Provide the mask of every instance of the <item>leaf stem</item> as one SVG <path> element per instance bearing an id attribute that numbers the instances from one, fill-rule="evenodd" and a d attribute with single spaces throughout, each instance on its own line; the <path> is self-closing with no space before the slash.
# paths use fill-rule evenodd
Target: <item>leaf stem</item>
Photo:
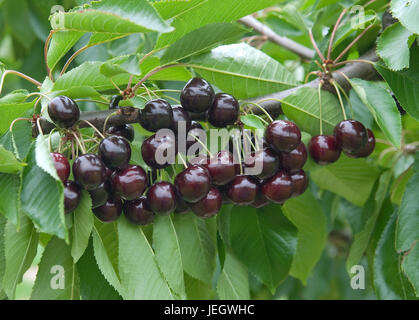
<path id="1" fill-rule="evenodd" d="M 347 9 L 345 8 L 340 15 L 333 29 L 330 40 L 329 39 L 329 44 L 327 56 L 327 60 L 330 60 L 331 58 L 332 48 L 335 36 L 339 26 L 343 18 L 347 11 Z"/>
<path id="2" fill-rule="evenodd" d="M 0 95 L 4 84 L 4 80 L 7 75 L 9 74 L 13 74 L 22 78 L 32 83 L 38 87 L 38 88 L 42 86 L 42 85 L 43 84 L 27 75 L 17 71 L 13 70 L 5 70 L 1 77 L 0 84 Z"/>

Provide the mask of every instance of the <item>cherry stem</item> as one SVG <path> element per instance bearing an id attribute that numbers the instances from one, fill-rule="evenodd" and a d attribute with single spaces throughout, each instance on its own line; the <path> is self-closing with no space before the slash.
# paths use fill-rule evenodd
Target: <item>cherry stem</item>
<path id="1" fill-rule="evenodd" d="M 323 81 L 321 79 L 318 86 L 318 91 L 319 107 L 319 111 L 320 129 L 320 135 L 323 135 L 322 115 L 322 108 L 321 93 L 321 89 L 323 85 Z"/>
<path id="2" fill-rule="evenodd" d="M 344 106 L 341 95 L 340 96 L 340 91 L 338 87 L 337 87 L 335 82 L 332 78 L 331 81 L 330 81 L 334 87 L 338 96 L 339 102 L 341 107 L 344 120 L 347 120 L 347 118 Z"/>
<path id="3" fill-rule="evenodd" d="M 9 131 L 12 132 L 13 128 L 13 127 L 17 121 L 23 121 L 21 120 L 30 121 L 33 119 L 29 118 L 24 118 L 20 117 L 22 118 L 17 118 L 13 120 L 11 124 L 10 123 Z"/>
<path id="4" fill-rule="evenodd" d="M 55 130 L 56 132 L 57 128 L 54 128 L 54 130 L 53 128 L 49 134 L 48 144 L 49 152 L 52 152 L 52 147 L 51 138 Z"/>
<path id="5" fill-rule="evenodd" d="M 62 69 L 60 73 L 60 76 L 62 76 L 66 71 L 72 61 L 81 53 L 91 47 L 91 46 L 86 45 L 79 49 L 75 52 L 73 54 L 66 62 Z"/>
<path id="6" fill-rule="evenodd" d="M 152 100 L 153 99 L 151 95 L 150 91 L 145 84 L 140 85 L 144 88 L 149 98 L 149 100 Z M 155 96 L 159 97 L 156 95 L 155 95 Z"/>
<path id="7" fill-rule="evenodd" d="M 43 136 L 44 134 L 42 130 L 42 128 L 40 124 L 40 118 L 37 118 L 36 120 L 36 124 L 38 128 L 39 133 Z"/>
<path id="8" fill-rule="evenodd" d="M 183 157 L 179 152 L 178 155 L 184 166 L 186 169 L 188 167 L 185 160 L 184 159 Z"/>
<path id="9" fill-rule="evenodd" d="M 270 115 L 263 107 L 256 103 L 252 102 L 247 102 L 243 105 L 247 105 L 249 104 L 253 105 L 257 107 L 267 116 L 271 123 L 272 122 L 274 121 Z M 269 123 L 264 122 L 267 124 Z"/>
<path id="10" fill-rule="evenodd" d="M 106 128 L 108 121 L 110 118 L 111 117 L 117 114 L 117 112 L 114 112 L 112 113 L 108 116 L 107 117 L 104 122 L 103 131 L 103 136 L 101 133 L 101 137 L 104 139 L 106 137 L 104 137 L 106 130 Z"/>
<path id="11" fill-rule="evenodd" d="M 45 42 L 44 49 L 44 59 L 47 72 L 48 76 L 51 81 L 53 81 L 52 72 L 53 71 L 49 68 L 48 63 L 47 56 L 48 52 L 49 44 L 51 40 L 53 35 L 56 31 L 57 30 L 51 30 Z"/>
<path id="12" fill-rule="evenodd" d="M 340 84 L 336 81 L 333 82 L 336 84 L 336 85 L 340 90 L 346 99 L 349 105 L 352 117 L 353 118 L 354 118 L 354 114 L 353 107 L 348 95 L 347 94 Z"/>
<path id="13" fill-rule="evenodd" d="M 240 137 L 235 137 L 236 143 L 235 142 L 237 154 L 239 159 L 238 158 L 239 162 L 240 170 L 240 175 L 243 175 L 242 159 L 242 155 L 241 153 L 242 151 L 240 145 Z"/>
<path id="14" fill-rule="evenodd" d="M 28 94 L 25 99 L 26 102 L 27 98 L 32 97 L 30 96 L 35 96 L 35 95 L 46 98 L 49 101 L 53 100 L 45 94 L 38 92 L 35 92 Z"/>
<path id="15" fill-rule="evenodd" d="M 325 61 L 325 57 L 324 56 L 319 49 L 315 41 L 313 36 L 312 31 L 313 30 L 309 29 L 309 36 L 313 46 L 318 55 L 322 61 Z"/>
<path id="16" fill-rule="evenodd" d="M 5 77 L 9 74 L 13 74 L 22 78 L 32 83 L 38 87 L 40 87 L 43 85 L 40 82 L 20 72 L 13 70 L 5 70 L 1 77 L 0 84 L 0 95 L 4 84 Z"/>
<path id="17" fill-rule="evenodd" d="M 209 157 L 213 157 L 213 155 L 207 147 L 197 136 L 191 135 L 197 142 L 201 144 L 204 149 L 208 154 L 209 155 L 211 156 Z"/>
<path id="18" fill-rule="evenodd" d="M 328 49 L 327 60 L 330 60 L 332 51 L 332 48 L 335 36 L 339 26 L 343 18 L 347 11 L 347 9 L 345 8 L 340 15 L 333 29 L 330 40 L 329 41 L 329 45 Z"/>
<path id="19" fill-rule="evenodd" d="M 368 60 L 358 59 L 354 59 L 352 60 L 348 60 L 336 63 L 335 65 L 334 63 L 334 67 L 338 67 L 349 63 L 367 63 L 374 66 L 376 64 L 373 62 Z"/>
<path id="20" fill-rule="evenodd" d="M 104 135 L 102 135 L 102 134 L 93 124 L 86 120 L 83 119 L 79 120 L 84 122 L 94 129 L 102 139 L 105 139 Z"/>
<path id="21" fill-rule="evenodd" d="M 80 148 L 85 155 L 86 151 L 84 147 L 78 137 L 76 133 L 72 130 L 71 131 L 71 132 L 75 139 L 77 143 L 77 146 L 80 147 Z M 77 153 L 78 155 L 78 152 Z"/>

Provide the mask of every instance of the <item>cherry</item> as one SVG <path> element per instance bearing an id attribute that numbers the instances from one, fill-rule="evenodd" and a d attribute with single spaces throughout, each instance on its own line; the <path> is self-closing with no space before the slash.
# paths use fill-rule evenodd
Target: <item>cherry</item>
<path id="1" fill-rule="evenodd" d="M 172 127 L 174 132 L 177 133 L 179 128 L 179 124 L 185 126 L 186 132 L 185 130 L 186 133 L 190 130 L 191 126 L 191 118 L 189 114 L 183 107 L 179 106 L 176 106 L 172 108 L 173 116 L 173 120 Z"/>
<path id="2" fill-rule="evenodd" d="M 188 161 L 188 165 L 193 165 L 195 164 L 202 165 L 206 166 L 209 162 L 210 160 L 208 156 L 204 154 L 199 154 L 199 155 L 193 158 L 192 158 Z M 212 182 L 214 182 L 213 180 Z"/>
<path id="3" fill-rule="evenodd" d="M 228 186 L 227 192 L 227 196 L 236 204 L 241 205 L 247 205 L 252 203 L 256 199 L 258 188 L 258 183 L 256 179 L 250 176 L 237 176 Z"/>
<path id="4" fill-rule="evenodd" d="M 53 161 L 54 166 L 57 172 L 58 177 L 64 182 L 64 181 L 68 179 L 70 172 L 70 165 L 68 160 L 63 154 L 55 152 L 52 152 L 51 154 Z"/>
<path id="5" fill-rule="evenodd" d="M 194 112 L 198 113 L 206 111 L 211 105 L 213 101 L 214 97 L 214 91 L 212 87 L 206 80 L 199 78 L 191 78 L 187 83 L 183 89 L 180 95 L 180 100 L 182 107 L 186 110 L 190 112 Z"/>
<path id="6" fill-rule="evenodd" d="M 121 124 L 123 125 L 111 126 L 107 129 L 107 133 L 109 134 L 123 137 L 129 141 L 132 142 L 134 139 L 135 134 L 133 126 L 129 124 Z"/>
<path id="7" fill-rule="evenodd" d="M 334 135 L 336 139 L 337 144 L 341 150 L 347 153 L 354 153 L 364 146 L 365 146 L 368 138 L 366 129 L 363 124 L 358 121 L 354 120 L 343 120 L 335 126 L 334 131 Z"/>
<path id="8" fill-rule="evenodd" d="M 80 191 L 77 185 L 74 181 L 73 181 L 68 180 L 64 181 L 64 207 L 65 213 L 69 213 L 73 211 L 78 206 L 80 199 L 81 196 Z"/>
<path id="9" fill-rule="evenodd" d="M 277 151 L 289 152 L 296 148 L 301 142 L 301 133 L 299 129 L 296 124 L 290 121 L 284 120 L 276 120 L 269 124 L 266 130 L 265 136 L 269 144 Z"/>
<path id="10" fill-rule="evenodd" d="M 159 163 L 156 158 L 156 153 L 158 148 L 162 148 L 162 150 L 164 150 L 163 155 L 167 157 L 167 151 L 169 151 L 164 149 L 174 150 L 170 148 L 175 148 L 175 155 L 176 153 L 176 142 L 173 138 L 169 136 L 165 136 L 159 139 L 154 135 L 150 136 L 150 137 L 143 141 L 141 149 L 142 157 L 146 164 L 150 167 L 156 169 L 163 169 L 169 165 L 169 163 Z"/>
<path id="11" fill-rule="evenodd" d="M 105 204 L 109 196 L 111 190 L 110 186 L 109 181 L 106 181 L 101 184 L 95 189 L 89 191 L 90 197 L 91 195 L 92 205 L 92 209 L 96 208 Z"/>
<path id="12" fill-rule="evenodd" d="M 233 155 L 227 151 L 219 151 L 216 155 L 209 159 L 209 161 L 206 166 L 212 179 L 212 183 L 216 185 L 224 185 L 228 183 L 233 180 L 238 173 L 239 173 L 240 169 L 239 165 L 234 163 Z"/>
<path id="13" fill-rule="evenodd" d="M 148 178 L 146 172 L 140 166 L 134 165 L 129 165 L 125 168 L 117 171 L 115 171 L 112 175 L 111 179 L 114 192 L 118 195 L 125 200 L 132 200 L 137 198 L 142 195 L 147 186 L 148 182 Z"/>
<path id="14" fill-rule="evenodd" d="M 324 165 L 332 163 L 338 160 L 340 156 L 341 151 L 334 136 L 320 135 L 313 137 L 310 141 L 308 146 L 309 152 L 311 156 L 316 163 L 320 165 Z"/>
<path id="15" fill-rule="evenodd" d="M 134 200 L 124 202 L 123 209 L 124 214 L 128 221 L 134 224 L 139 225 L 146 225 L 151 224 L 154 220 L 155 215 L 151 210 L 147 202 L 147 199 L 144 195 L 139 198 Z"/>
<path id="16" fill-rule="evenodd" d="M 147 193 L 147 199 L 150 209 L 157 214 L 162 215 L 168 215 L 174 211 L 176 207 L 176 190 L 174 186 L 170 183 L 165 181 L 161 181 L 156 183 L 150 187 Z"/>
<path id="17" fill-rule="evenodd" d="M 203 130 L 203 128 L 201 124 L 199 122 L 195 121 L 191 121 L 190 129 L 189 130 L 187 136 L 186 144 L 186 148 L 187 150 L 196 142 L 196 138 L 195 137 L 199 138 L 199 134 L 200 130 Z"/>
<path id="18" fill-rule="evenodd" d="M 87 190 L 95 189 L 105 180 L 106 176 L 106 167 L 102 161 L 97 155 L 93 154 L 85 154 L 78 157 L 74 162 L 72 167 L 74 176 L 76 181 Z"/>
<path id="19" fill-rule="evenodd" d="M 103 205 L 93 209 L 93 212 L 97 218 L 103 222 L 108 223 L 116 221 L 118 219 L 122 212 L 122 202 L 120 198 L 115 196 L 110 196 L 107 200 Z"/>
<path id="20" fill-rule="evenodd" d="M 263 183 L 262 181 L 259 185 L 259 186 L 256 198 L 254 202 L 250 204 L 252 205 L 251 206 L 258 209 L 263 207 L 269 204 L 270 203 L 269 199 L 266 198 L 261 189 L 262 183 Z"/>
<path id="21" fill-rule="evenodd" d="M 373 133 L 370 129 L 367 129 L 368 140 L 364 147 L 363 147 L 354 153 L 347 153 L 345 152 L 346 155 L 350 157 L 357 158 L 363 157 L 367 157 L 374 151 L 375 145 L 375 137 Z"/>
<path id="22" fill-rule="evenodd" d="M 219 93 L 215 95 L 213 103 L 211 107 L 208 112 L 208 122 L 214 126 L 220 128 L 226 127 L 228 125 L 232 125 L 238 120 L 239 116 L 240 107 L 238 101 L 232 96 L 228 94 L 224 93 Z"/>
<path id="23" fill-rule="evenodd" d="M 131 157 L 131 148 L 129 142 L 124 138 L 120 136 L 114 135 L 102 140 L 99 146 L 99 156 L 106 166 L 112 169 L 120 169 L 126 167 Z"/>
<path id="24" fill-rule="evenodd" d="M 280 164 L 281 168 L 285 169 L 291 172 L 294 172 L 299 170 L 303 167 L 306 162 L 307 158 L 307 152 L 306 147 L 302 141 L 295 149 L 290 152 L 282 152 L 280 158 Z"/>
<path id="25" fill-rule="evenodd" d="M 59 96 L 54 98 L 49 102 L 48 107 L 48 112 L 50 119 L 60 127 L 65 128 L 69 128 L 73 126 L 79 119 L 80 115 L 80 111 L 78 106 L 76 102 L 68 97 L 64 96 Z"/>
<path id="26" fill-rule="evenodd" d="M 190 211 L 190 207 L 189 206 L 182 197 L 178 190 L 176 190 L 176 208 L 174 212 L 177 214 L 182 214 L 186 213 Z"/>
<path id="27" fill-rule="evenodd" d="M 260 179 L 266 179 L 274 175 L 277 171 L 279 167 L 279 158 L 275 152 L 271 149 L 262 149 L 251 153 L 245 160 L 245 166 L 248 168 L 254 168 L 255 171 L 260 166 L 261 170 L 259 174 L 254 175 Z"/>
<path id="28" fill-rule="evenodd" d="M 290 198 L 293 190 L 292 180 L 288 173 L 284 170 L 279 170 L 274 176 L 264 182 L 262 186 L 262 191 L 266 198 L 275 203 L 283 204 L 286 200 Z"/>
<path id="29" fill-rule="evenodd" d="M 140 123 L 143 128 L 147 130 L 152 132 L 156 132 L 160 129 L 166 128 L 171 129 L 173 120 L 173 113 L 171 105 L 165 100 L 161 99 L 156 99 L 150 101 L 146 103 L 144 109 L 141 110 Z"/>
<path id="30" fill-rule="evenodd" d="M 304 193 L 308 186 L 308 178 L 304 171 L 300 170 L 290 175 L 292 182 L 292 191 L 291 198 L 296 197 Z"/>
<path id="31" fill-rule="evenodd" d="M 109 109 L 118 109 L 119 105 L 119 102 L 124 99 L 123 98 L 121 95 L 113 95 L 111 98 L 109 105 Z"/>
<path id="32" fill-rule="evenodd" d="M 210 189 L 211 179 L 207 169 L 199 165 L 191 165 L 178 174 L 175 179 L 175 185 L 183 199 L 187 202 L 193 203 L 198 201 L 205 197 L 209 190 Z"/>
<path id="33" fill-rule="evenodd" d="M 209 218 L 215 215 L 220 211 L 222 203 L 222 195 L 218 189 L 212 186 L 209 191 L 205 197 L 196 203 L 191 204 L 191 208 L 194 213 L 198 216 L 202 218 Z"/>

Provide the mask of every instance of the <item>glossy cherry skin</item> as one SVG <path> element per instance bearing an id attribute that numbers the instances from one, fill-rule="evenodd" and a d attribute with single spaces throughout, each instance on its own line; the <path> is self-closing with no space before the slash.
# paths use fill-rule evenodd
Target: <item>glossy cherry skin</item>
<path id="1" fill-rule="evenodd" d="M 174 148 L 175 155 L 177 153 L 176 146 L 176 141 L 169 136 L 164 136 L 163 138 L 159 139 L 154 135 L 143 141 L 141 149 L 142 157 L 146 164 L 150 167 L 156 169 L 163 169 L 169 165 L 169 163 L 158 163 L 156 156 L 157 149 L 160 147 L 164 149 Z M 167 155 L 167 151 L 165 151 L 164 154 Z M 174 149 L 169 149 L 172 150 Z"/>
<path id="2" fill-rule="evenodd" d="M 63 154 L 55 152 L 52 152 L 51 154 L 53 161 L 54 166 L 57 172 L 58 177 L 63 181 L 67 180 L 70 174 L 70 165 L 68 160 Z"/>
<path id="3" fill-rule="evenodd" d="M 285 170 L 279 170 L 274 176 L 264 182 L 262 186 L 262 191 L 266 198 L 275 203 L 281 204 L 291 197 L 293 189 L 291 177 L 289 175 Z"/>
<path id="4" fill-rule="evenodd" d="M 188 203 L 184 200 L 178 190 L 176 190 L 176 208 L 174 212 L 177 214 L 183 214 L 191 211 Z"/>
<path id="5" fill-rule="evenodd" d="M 199 134 L 200 130 L 204 130 L 203 129 L 202 125 L 198 122 L 196 121 L 192 121 L 191 124 L 190 128 L 187 134 L 186 147 L 187 150 L 194 144 L 196 143 L 196 139 L 195 137 L 199 138 L 200 136 Z"/>
<path id="6" fill-rule="evenodd" d="M 304 171 L 300 170 L 290 175 L 292 182 L 292 191 L 291 198 L 296 197 L 304 193 L 308 186 L 308 178 Z"/>
<path id="7" fill-rule="evenodd" d="M 176 190 L 174 186 L 170 183 L 165 181 L 161 181 L 156 183 L 150 187 L 147 193 L 147 199 L 150 209 L 157 214 L 162 215 L 168 215 L 173 212 L 176 208 Z"/>
<path id="8" fill-rule="evenodd" d="M 141 110 L 140 123 L 143 128 L 147 130 L 152 132 L 156 132 L 160 129 L 166 128 L 171 130 L 173 122 L 173 113 L 171 105 L 165 100 L 161 99 L 156 99 L 150 101 L 146 103 L 144 109 Z"/>
<path id="9" fill-rule="evenodd" d="M 109 197 L 105 204 L 94 209 L 93 208 L 93 212 L 97 218 L 103 222 L 108 223 L 116 221 L 120 216 L 122 212 L 122 208 L 123 204 L 121 199 L 120 198 L 115 196 L 110 196 L 112 197 Z"/>
<path id="10" fill-rule="evenodd" d="M 315 162 L 320 165 L 324 165 L 332 163 L 338 160 L 340 156 L 341 151 L 334 136 L 320 135 L 311 138 L 308 147 L 310 155 Z"/>
<path id="11" fill-rule="evenodd" d="M 255 201 L 257 196 L 258 188 L 258 181 L 254 178 L 250 176 L 237 176 L 228 186 L 227 191 L 227 195 L 235 204 L 242 205 L 248 205 Z"/>
<path id="12" fill-rule="evenodd" d="M 125 200 L 132 200 L 137 198 L 141 196 L 146 188 L 148 183 L 148 178 L 146 173 L 142 167 L 135 165 L 128 165 L 126 168 L 116 171 L 112 174 L 111 179 L 113 190 L 116 194 Z"/>
<path id="13" fill-rule="evenodd" d="M 67 180 L 65 181 L 64 182 L 64 207 L 65 213 L 69 213 L 75 210 L 78 205 L 79 204 L 81 195 L 80 190 L 76 183 L 73 181 Z"/>
<path id="14" fill-rule="evenodd" d="M 293 150 L 290 152 L 282 152 L 280 158 L 280 164 L 281 168 L 285 169 L 291 172 L 295 172 L 300 170 L 301 169 L 302 169 L 306 162 L 307 158 L 307 152 L 306 147 L 302 141 L 298 146 L 298 147 Z"/>
<path id="15" fill-rule="evenodd" d="M 198 216 L 202 218 L 209 218 L 215 215 L 220 211 L 222 203 L 222 195 L 218 189 L 212 186 L 209 191 L 205 197 L 196 203 L 191 204 L 191 208 L 194 213 Z"/>
<path id="16" fill-rule="evenodd" d="M 284 120 L 276 120 L 269 124 L 265 132 L 265 136 L 269 144 L 277 151 L 290 152 L 298 146 L 301 142 L 301 133 L 299 129 L 296 124 L 290 121 Z"/>
<path id="17" fill-rule="evenodd" d="M 370 129 L 367 129 L 367 133 L 368 137 L 367 143 L 360 149 L 354 153 L 347 153 L 345 152 L 346 155 L 350 157 L 357 158 L 363 157 L 367 157 L 374 151 L 375 145 L 375 137 L 373 133 Z"/>
<path id="18" fill-rule="evenodd" d="M 180 95 L 180 101 L 182 106 L 186 111 L 198 113 L 206 111 L 211 105 L 213 101 L 214 97 L 214 91 L 212 87 L 206 80 L 199 78 L 191 78 L 187 83 L 183 89 Z"/>
<path id="19" fill-rule="evenodd" d="M 130 160 L 131 156 L 131 148 L 129 142 L 124 138 L 120 136 L 114 135 L 106 138 L 102 140 L 99 146 L 99 150 L 98 154 L 101 159 L 108 168 L 113 169 L 119 169 L 123 168 L 127 166 Z"/>
<path id="20" fill-rule="evenodd" d="M 48 114 L 52 121 L 60 127 L 65 128 L 69 128 L 73 126 L 79 119 L 80 115 L 80 111 L 77 103 L 73 100 L 65 96 L 59 96 L 54 98 L 49 102 L 48 107 Z"/>
<path id="21" fill-rule="evenodd" d="M 211 180 L 210 176 L 208 172 L 205 168 L 200 165 L 191 165 L 178 174 L 175 179 L 175 185 L 177 189 L 182 197 L 186 202 L 193 203 L 198 201 L 205 197 L 208 192 L 210 188 Z"/>
<path id="22" fill-rule="evenodd" d="M 238 101 L 232 96 L 228 94 L 224 93 L 219 93 L 215 95 L 214 100 L 208 112 L 208 122 L 214 126 L 219 128 L 223 128 L 228 125 L 232 125 L 238 120 L 240 108 Z"/>
<path id="23" fill-rule="evenodd" d="M 153 223 L 155 215 L 149 207 L 146 196 L 142 196 L 137 199 L 129 201 L 125 201 L 123 206 L 123 210 L 124 214 L 128 221 L 136 225 L 147 225 Z"/>
<path id="24" fill-rule="evenodd" d="M 172 108 L 173 116 L 173 120 L 172 127 L 174 132 L 178 134 L 179 128 L 179 126 L 184 126 L 186 134 L 190 129 L 191 127 L 191 118 L 189 114 L 183 107 L 179 106 L 175 106 L 173 107 Z"/>
<path id="25" fill-rule="evenodd" d="M 85 154 L 78 157 L 74 162 L 72 167 L 74 176 L 76 181 L 87 190 L 96 189 L 99 185 L 105 181 L 106 177 L 106 168 L 103 162 L 97 155 L 93 154 Z"/>
<path id="26" fill-rule="evenodd" d="M 353 120 L 344 120 L 337 124 L 334 129 L 334 135 L 336 139 L 338 145 L 340 149 L 346 153 L 354 153 L 364 146 L 366 144 L 368 137 L 366 128 L 359 121 Z"/>
<path id="27" fill-rule="evenodd" d="M 113 135 L 124 137 L 126 139 L 131 142 L 134 140 L 135 134 L 133 126 L 129 124 L 122 124 L 124 125 L 111 126 L 107 129 L 107 133 Z"/>
<path id="28" fill-rule="evenodd" d="M 101 184 L 95 189 L 88 191 L 91 197 L 92 203 L 92 208 L 95 208 L 101 206 L 105 204 L 111 192 L 111 189 L 109 181 L 106 181 Z"/>
<path id="29" fill-rule="evenodd" d="M 188 165 L 195 165 L 193 164 L 204 165 L 206 167 L 210 160 L 209 156 L 208 156 L 204 154 L 199 154 L 199 155 L 193 158 L 192 158 L 188 161 Z"/>
<path id="30" fill-rule="evenodd" d="M 119 102 L 123 100 L 123 97 L 120 95 L 113 95 L 111 98 L 109 105 L 109 109 L 118 109 L 119 105 Z"/>
<path id="31" fill-rule="evenodd" d="M 261 170 L 259 174 L 253 174 L 260 179 L 265 179 L 269 178 L 274 175 L 277 171 L 279 167 L 279 158 L 275 152 L 271 149 L 266 149 L 262 149 L 258 151 L 251 153 L 245 160 L 245 166 L 250 169 L 251 167 L 254 170 L 260 168 Z"/>
<path id="32" fill-rule="evenodd" d="M 224 185 L 228 183 L 234 179 L 238 173 L 239 173 L 240 169 L 239 165 L 234 163 L 234 159 L 232 154 L 230 152 L 222 150 L 212 157 L 206 165 L 206 169 L 207 168 L 211 177 L 212 183 L 216 185 Z"/>
<path id="33" fill-rule="evenodd" d="M 261 184 L 260 187 L 257 193 L 257 195 L 255 200 L 252 204 L 251 202 L 251 206 L 258 209 L 263 207 L 269 204 L 270 203 L 269 199 L 267 199 L 261 190 Z"/>

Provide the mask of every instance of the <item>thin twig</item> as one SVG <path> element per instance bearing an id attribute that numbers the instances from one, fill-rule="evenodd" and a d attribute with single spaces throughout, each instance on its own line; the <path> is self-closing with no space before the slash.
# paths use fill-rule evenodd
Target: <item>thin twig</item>
<path id="1" fill-rule="evenodd" d="M 331 56 L 332 48 L 335 36 L 339 26 L 343 18 L 347 11 L 347 9 L 345 8 L 340 15 L 333 29 L 330 40 L 329 39 L 329 44 L 327 56 L 327 60 L 331 60 Z"/>
<path id="2" fill-rule="evenodd" d="M 4 83 L 5 77 L 10 74 L 13 74 L 18 76 L 32 83 L 38 87 L 38 88 L 42 86 L 42 83 L 20 72 L 13 70 L 5 70 L 1 77 L 0 84 L 0 94 L 1 94 Z"/>

